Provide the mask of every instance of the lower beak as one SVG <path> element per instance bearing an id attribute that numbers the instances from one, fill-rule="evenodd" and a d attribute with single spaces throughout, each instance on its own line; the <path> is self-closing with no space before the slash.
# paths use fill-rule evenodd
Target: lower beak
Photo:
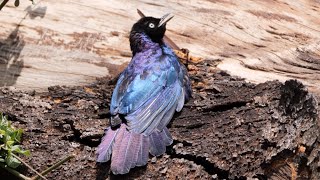
<path id="1" fill-rule="evenodd" d="M 167 13 L 169 14 L 165 14 L 165 15 L 161 17 L 158 27 L 160 27 L 164 25 L 175 16 L 171 15 L 173 14 Z"/>

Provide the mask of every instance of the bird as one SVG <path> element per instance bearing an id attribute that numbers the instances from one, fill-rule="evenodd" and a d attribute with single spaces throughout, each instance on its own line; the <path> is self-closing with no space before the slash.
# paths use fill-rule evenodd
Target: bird
<path id="1" fill-rule="evenodd" d="M 132 55 L 132 59 L 128 65 L 120 75 L 113 91 L 110 106 L 110 125 L 106 130 L 100 144 L 97 149 L 97 161 L 102 163 L 111 160 L 110 168 L 113 174 L 126 174 L 133 168 L 137 166 L 145 166 L 149 158 L 149 153 L 153 156 L 160 156 L 166 152 L 166 146 L 173 144 L 173 139 L 167 127 L 175 112 L 181 111 L 185 103 L 191 98 L 192 94 L 190 82 L 186 67 L 181 63 L 171 48 L 163 42 L 167 22 L 173 18 L 172 14 L 168 13 L 160 18 L 155 18 L 150 16 L 141 18 L 132 27 L 129 38 Z"/>

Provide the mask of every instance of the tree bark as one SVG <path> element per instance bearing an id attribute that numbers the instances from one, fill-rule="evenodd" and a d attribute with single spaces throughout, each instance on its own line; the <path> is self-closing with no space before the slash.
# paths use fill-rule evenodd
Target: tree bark
<path id="1" fill-rule="evenodd" d="M 305 86 L 295 80 L 291 80 L 284 83 L 272 81 L 256 85 L 246 82 L 242 79 L 230 75 L 223 71 L 217 69 L 209 62 L 205 61 L 196 65 L 189 65 L 189 71 L 193 86 L 193 98 L 186 104 L 181 113 L 177 113 L 169 126 L 175 142 L 167 148 L 167 153 L 161 157 L 155 158 L 150 157 L 150 161 L 146 167 L 132 169 L 127 176 L 114 176 L 109 173 L 109 163 L 101 164 L 95 164 L 95 150 L 100 141 L 104 130 L 108 125 L 109 114 L 108 110 L 111 96 L 115 81 L 103 78 L 89 86 L 64 87 L 58 86 L 50 87 L 46 93 L 23 92 L 13 89 L 3 88 L 0 92 L 0 110 L 9 116 L 15 125 L 25 129 L 23 145 L 33 153 L 27 160 L 36 169 L 44 169 L 50 162 L 54 162 L 61 157 L 71 153 L 76 154 L 76 158 L 48 176 L 48 178 L 63 179 L 103 179 L 108 177 L 115 178 L 135 178 L 140 179 L 153 178 L 220 179 L 241 179 L 245 178 L 272 179 L 319 179 L 319 125 L 318 104 L 314 96 L 306 90 Z"/>

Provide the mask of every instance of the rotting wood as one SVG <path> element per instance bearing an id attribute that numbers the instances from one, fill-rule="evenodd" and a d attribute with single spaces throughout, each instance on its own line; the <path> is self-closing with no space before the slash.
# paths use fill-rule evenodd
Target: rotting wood
<path id="1" fill-rule="evenodd" d="M 29 163 L 36 167 L 42 167 L 51 159 L 55 159 L 66 153 L 74 153 L 76 158 L 69 163 L 65 165 L 68 172 L 62 169 L 48 175 L 48 178 L 63 179 L 84 179 L 129 178 L 144 179 L 173 178 L 178 177 L 188 179 L 264 178 L 275 179 L 279 178 L 288 179 L 294 178 L 301 179 L 320 179 L 320 174 L 318 170 L 319 156 L 319 108 L 315 97 L 307 91 L 301 83 L 293 80 L 282 83 L 275 81 L 255 85 L 216 69 L 212 69 L 211 61 L 204 61 L 195 65 L 197 70 L 189 70 L 194 92 L 193 98 L 186 105 L 181 113 L 177 113 L 168 127 L 175 141 L 167 150 L 167 155 L 150 159 L 148 166 L 134 169 L 126 176 L 113 176 L 109 174 L 109 164 L 95 164 L 95 151 L 104 130 L 107 126 L 110 115 L 108 110 L 112 91 L 116 82 L 105 78 L 100 79 L 95 83 L 85 86 L 67 87 L 55 86 L 49 88 L 49 92 L 39 93 L 24 93 L 14 89 L 2 88 L 0 92 L 0 110 L 10 117 L 14 121 L 14 125 L 22 128 L 26 131 L 23 144 L 26 148 L 31 150 L 33 155 Z"/>

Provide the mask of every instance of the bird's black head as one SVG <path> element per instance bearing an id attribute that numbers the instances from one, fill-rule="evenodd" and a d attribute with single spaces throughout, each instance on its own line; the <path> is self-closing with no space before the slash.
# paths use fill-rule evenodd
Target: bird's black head
<path id="1" fill-rule="evenodd" d="M 161 43 L 165 33 L 166 29 L 166 24 L 173 16 L 169 14 L 165 14 L 162 18 L 145 17 L 141 18 L 138 22 L 133 25 L 130 35 L 130 37 L 131 39 L 133 35 L 137 33 L 144 33 L 148 36 L 149 36 L 152 41 L 157 43 Z"/>

